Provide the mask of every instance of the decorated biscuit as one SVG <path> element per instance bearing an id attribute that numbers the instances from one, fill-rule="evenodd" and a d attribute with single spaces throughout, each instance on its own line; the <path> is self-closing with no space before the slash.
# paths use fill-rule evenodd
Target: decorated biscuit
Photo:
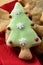
<path id="1" fill-rule="evenodd" d="M 5 31 L 6 28 L 9 23 L 10 18 L 9 17 L 9 12 L 8 12 L 5 10 L 0 8 L 0 32 Z"/>
<path id="2" fill-rule="evenodd" d="M 9 25 L 7 26 L 6 33 L 6 44 L 9 46 L 13 47 L 17 47 L 17 46 L 21 48 L 20 55 L 19 53 L 19 58 L 27 60 L 32 59 L 32 55 L 30 49 L 31 47 L 40 45 L 41 41 L 41 40 L 36 33 L 32 28 L 32 26 L 34 26 L 33 22 L 27 17 L 21 4 L 17 2 L 15 5 L 15 6 L 10 15 L 11 17 L 11 19 Z"/>

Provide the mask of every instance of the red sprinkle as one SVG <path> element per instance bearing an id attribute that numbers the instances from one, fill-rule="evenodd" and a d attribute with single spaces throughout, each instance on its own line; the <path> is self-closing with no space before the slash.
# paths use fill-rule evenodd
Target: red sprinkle
<path id="1" fill-rule="evenodd" d="M 8 42 L 11 44 L 12 44 L 12 41 Z"/>
<path id="2" fill-rule="evenodd" d="M 9 27 L 6 29 L 11 30 L 11 28 Z"/>
<path id="3" fill-rule="evenodd" d="M 39 38 L 36 38 L 35 41 L 38 42 L 39 40 Z"/>
<path id="4" fill-rule="evenodd" d="M 29 14 L 29 12 L 25 12 L 25 14 Z"/>
<path id="5" fill-rule="evenodd" d="M 34 23 L 31 23 L 31 26 L 34 26 Z"/>
<path id="6" fill-rule="evenodd" d="M 12 18 L 11 14 L 9 17 L 10 18 Z"/>

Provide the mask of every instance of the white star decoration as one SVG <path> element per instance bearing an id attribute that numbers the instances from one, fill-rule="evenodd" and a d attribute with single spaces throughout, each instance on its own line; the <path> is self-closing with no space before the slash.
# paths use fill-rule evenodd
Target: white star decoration
<path id="1" fill-rule="evenodd" d="M 24 38 L 22 38 L 19 40 L 20 44 L 20 45 L 24 46 L 26 43 L 26 39 Z"/>
<path id="2" fill-rule="evenodd" d="M 17 26 L 18 29 L 22 29 L 24 27 L 23 23 L 18 23 Z"/>
<path id="3" fill-rule="evenodd" d="M 19 15 L 21 12 L 19 9 L 16 9 L 15 12 L 15 14 Z"/>

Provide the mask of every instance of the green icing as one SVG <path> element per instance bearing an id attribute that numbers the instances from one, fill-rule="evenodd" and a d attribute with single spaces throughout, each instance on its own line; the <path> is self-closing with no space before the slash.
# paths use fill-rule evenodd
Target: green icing
<path id="1" fill-rule="evenodd" d="M 15 5 L 14 9 L 12 10 L 11 15 L 14 17 L 15 14 L 14 13 L 16 9 L 20 9 L 21 12 L 24 13 L 24 9 L 23 8 L 20 4 L 20 3 L 17 2 Z"/>
<path id="2" fill-rule="evenodd" d="M 31 25 L 32 21 L 28 18 L 24 12 L 24 10 L 20 3 L 17 2 L 15 5 L 15 6 L 10 15 L 12 15 L 12 18 L 10 24 L 7 26 L 11 28 L 9 37 L 8 38 L 6 43 L 8 44 L 6 45 L 13 46 L 21 46 L 19 39 L 20 41 L 22 38 L 26 39 L 25 42 L 24 47 L 29 47 L 29 49 L 32 45 L 36 44 L 35 45 L 41 42 L 40 38 L 39 38 L 33 29 L 32 30 Z M 20 29 L 16 27 L 18 26 L 17 25 L 18 23 L 22 23 L 24 27 Z M 16 14 L 15 11 L 15 10 L 19 9 L 20 10 L 20 14 Z M 34 41 L 36 40 L 34 39 L 38 37 L 39 39 L 38 42 Z M 8 42 L 10 41 L 14 42 L 11 44 Z"/>

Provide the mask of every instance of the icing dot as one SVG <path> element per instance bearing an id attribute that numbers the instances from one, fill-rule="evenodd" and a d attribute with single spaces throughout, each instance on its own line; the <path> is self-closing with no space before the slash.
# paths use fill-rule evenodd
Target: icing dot
<path id="1" fill-rule="evenodd" d="M 18 29 L 22 29 L 24 27 L 23 23 L 18 23 L 17 26 Z"/>
<path id="2" fill-rule="evenodd" d="M 16 9 L 15 12 L 15 14 L 19 15 L 21 12 L 19 9 Z"/>
<path id="3" fill-rule="evenodd" d="M 19 40 L 20 44 L 20 45 L 24 46 L 26 43 L 26 39 L 24 38 L 22 38 Z"/>
<path id="4" fill-rule="evenodd" d="M 36 38 L 35 41 L 38 42 L 39 40 L 39 38 Z"/>
<path id="5" fill-rule="evenodd" d="M 11 44 L 12 44 L 12 41 L 8 42 Z"/>
<path id="6" fill-rule="evenodd" d="M 11 28 L 9 27 L 6 29 L 11 30 Z"/>
<path id="7" fill-rule="evenodd" d="M 25 14 L 29 14 L 29 12 L 25 12 Z"/>
<path id="8" fill-rule="evenodd" d="M 31 23 L 31 26 L 34 26 L 34 23 Z"/>
<path id="9" fill-rule="evenodd" d="M 11 14 L 9 17 L 10 18 L 12 18 Z"/>

